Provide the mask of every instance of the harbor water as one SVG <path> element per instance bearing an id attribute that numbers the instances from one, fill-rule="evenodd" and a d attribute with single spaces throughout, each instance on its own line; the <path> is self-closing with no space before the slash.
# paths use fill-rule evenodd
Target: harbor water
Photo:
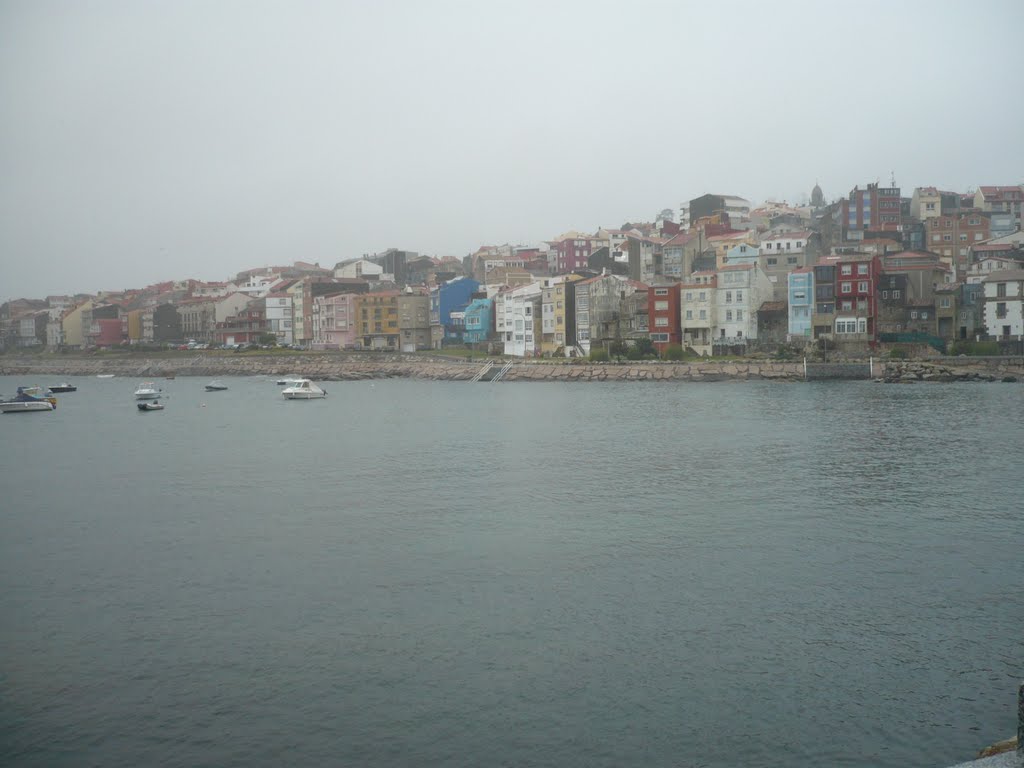
<path id="1" fill-rule="evenodd" d="M 821 765 L 880 768 L 946 766 L 1015 731 L 1016 691 L 1024 672 L 1024 387 L 1019 384 L 930 385 L 721 383 L 479 384 L 398 380 L 325 383 L 325 401 L 285 402 L 272 378 L 223 378 L 227 392 L 205 392 L 200 378 L 162 380 L 164 411 L 140 413 L 133 398 L 137 380 L 78 377 L 53 413 L 0 415 L 0 764 L 6 766 L 614 766 L 712 767 Z M 3 377 L 0 392 L 56 381 Z"/>

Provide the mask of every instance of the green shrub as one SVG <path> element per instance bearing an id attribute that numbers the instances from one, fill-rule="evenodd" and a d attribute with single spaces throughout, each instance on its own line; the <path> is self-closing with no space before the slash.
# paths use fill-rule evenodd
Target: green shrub
<path id="1" fill-rule="evenodd" d="M 949 354 L 955 356 L 963 355 L 976 356 L 997 356 L 1001 354 L 999 343 L 995 341 L 958 341 L 953 344 L 950 349 Z"/>
<path id="2" fill-rule="evenodd" d="M 605 362 L 609 361 L 609 353 L 607 349 L 601 348 L 595 348 L 590 351 L 589 359 L 593 362 Z"/>
<path id="3" fill-rule="evenodd" d="M 906 359 L 908 355 L 905 349 L 899 348 L 891 348 L 888 353 L 888 357 L 891 359 Z"/>
<path id="4" fill-rule="evenodd" d="M 685 357 L 685 352 L 680 344 L 669 344 L 664 351 L 663 356 L 665 360 L 676 361 L 683 360 Z"/>

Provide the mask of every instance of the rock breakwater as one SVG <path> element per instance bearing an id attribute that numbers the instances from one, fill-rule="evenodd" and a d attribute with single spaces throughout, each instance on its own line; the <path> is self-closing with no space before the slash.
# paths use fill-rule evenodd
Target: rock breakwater
<path id="1" fill-rule="evenodd" d="M 107 374 L 135 377 L 197 376 L 202 377 L 231 376 L 272 376 L 299 375 L 319 381 L 335 381 L 390 378 L 461 381 L 471 380 L 484 364 L 483 360 L 468 361 L 409 355 L 346 355 L 325 353 L 319 354 L 279 356 L 265 355 L 248 357 L 225 354 L 204 354 L 179 357 L 111 356 L 76 357 L 60 355 L 43 355 L 21 358 L 0 358 L 0 375 L 36 375 L 50 377 Z M 703 361 L 688 363 L 638 362 L 624 363 L 576 363 L 552 361 L 525 361 L 514 363 L 504 376 L 503 381 L 705 381 L 752 380 L 801 381 L 804 377 L 802 363 L 769 361 L 729 362 Z"/>

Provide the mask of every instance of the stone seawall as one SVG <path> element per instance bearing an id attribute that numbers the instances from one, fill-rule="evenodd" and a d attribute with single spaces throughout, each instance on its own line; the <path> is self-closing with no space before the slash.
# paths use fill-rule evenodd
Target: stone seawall
<path id="1" fill-rule="evenodd" d="M 411 378 L 429 380 L 470 381 L 483 366 L 484 359 L 471 361 L 414 355 L 323 354 L 250 356 L 210 353 L 181 356 L 81 356 L 45 355 L 18 357 L 0 357 L 0 375 L 28 375 L 47 379 L 38 383 L 55 383 L 60 377 L 111 374 L 136 378 L 300 375 L 319 381 L 391 378 Z M 721 361 L 604 363 L 539 361 L 515 362 L 504 377 L 504 381 L 710 381 L 751 380 L 802 381 L 806 378 L 803 361 L 754 360 L 734 362 Z M 939 361 L 875 361 L 873 374 L 888 382 L 1024 379 L 1024 357 L 975 359 L 951 358 Z M 811 380 L 868 378 L 868 363 L 808 364 L 806 373 Z M 487 375 L 498 372 L 498 364 Z"/>
<path id="2" fill-rule="evenodd" d="M 263 355 L 250 357 L 218 354 L 198 354 L 185 357 L 77 357 L 50 355 L 27 358 L 0 358 L 0 375 L 29 375 L 46 377 L 47 381 L 64 376 L 94 376 L 101 373 L 138 378 L 154 378 L 172 376 L 273 376 L 300 375 L 319 381 L 395 378 L 412 378 L 430 380 L 469 381 L 483 367 L 485 360 L 466 361 L 403 355 L 340 355 L 320 354 L 279 356 Z M 666 363 L 659 362 L 601 363 L 572 363 L 524 361 L 515 363 L 504 376 L 503 381 L 645 381 L 668 380 L 693 381 L 758 380 L 802 381 L 804 376 L 802 363 L 769 361 Z M 488 375 L 498 372 L 497 364 Z"/>

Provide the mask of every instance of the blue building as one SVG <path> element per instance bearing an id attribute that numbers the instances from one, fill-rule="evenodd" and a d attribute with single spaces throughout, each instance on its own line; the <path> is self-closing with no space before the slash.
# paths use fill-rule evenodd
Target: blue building
<path id="1" fill-rule="evenodd" d="M 810 268 L 799 268 L 788 273 L 788 334 L 791 341 L 802 339 L 810 340 L 812 333 L 812 314 L 814 310 L 815 293 L 814 288 L 814 271 Z"/>
<path id="2" fill-rule="evenodd" d="M 464 313 L 465 327 L 463 341 L 468 344 L 486 342 L 489 338 L 493 328 L 494 302 L 489 298 L 476 298 L 466 308 Z"/>
<path id="3" fill-rule="evenodd" d="M 725 259 L 723 263 L 731 266 L 739 264 L 752 264 L 758 262 L 759 250 L 758 246 L 742 243 L 727 250 Z"/>
<path id="4" fill-rule="evenodd" d="M 463 312 L 471 301 L 473 293 L 479 290 L 480 284 L 471 278 L 463 277 L 454 279 L 432 289 L 430 297 L 430 318 L 433 340 L 435 347 L 445 343 L 457 343 L 462 341 L 464 327 L 461 323 L 457 325 L 452 322 L 451 312 Z"/>

